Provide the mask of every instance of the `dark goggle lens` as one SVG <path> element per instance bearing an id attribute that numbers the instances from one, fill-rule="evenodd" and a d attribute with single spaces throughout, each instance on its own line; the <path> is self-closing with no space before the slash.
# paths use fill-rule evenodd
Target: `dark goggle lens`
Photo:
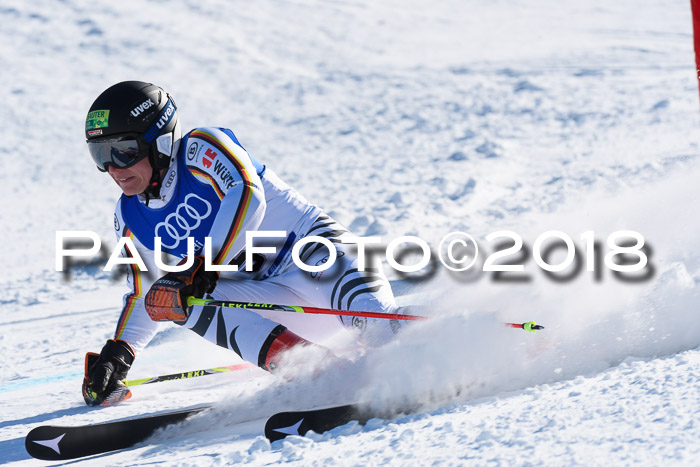
<path id="1" fill-rule="evenodd" d="M 93 160 L 99 170 L 104 172 L 108 170 L 107 166 L 112 165 L 118 168 L 127 168 L 143 159 L 148 153 L 148 149 L 139 148 L 137 140 L 108 141 L 94 141 L 88 142 L 89 150 Z"/>

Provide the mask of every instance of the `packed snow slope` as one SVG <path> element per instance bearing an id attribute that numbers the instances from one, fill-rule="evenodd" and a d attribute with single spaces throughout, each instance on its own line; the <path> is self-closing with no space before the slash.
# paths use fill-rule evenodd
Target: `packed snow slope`
<path id="1" fill-rule="evenodd" d="M 278 463 L 379 465 L 472 464 L 695 465 L 700 454 L 700 306 L 698 98 L 689 3 L 660 1 L 397 1 L 195 2 L 190 0 L 99 3 L 6 0 L 0 7 L 0 121 L 2 125 L 0 186 L 3 263 L 0 274 L 0 463 L 33 465 L 24 448 L 24 435 L 37 425 L 93 423 L 199 404 L 217 404 L 217 410 L 158 435 L 160 442 L 75 463 L 90 465 Z M 360 236 L 421 236 L 436 252 L 441 239 L 454 230 L 472 234 L 482 249 L 474 269 L 457 275 L 439 264 L 409 278 L 390 273 L 400 303 L 419 305 L 433 320 L 407 327 L 395 343 L 355 356 L 357 364 L 310 378 L 306 355 L 297 355 L 293 381 L 278 380 L 256 369 L 135 388 L 133 400 L 109 409 L 85 408 L 79 390 L 85 351 L 98 351 L 115 327 L 125 287 L 97 267 L 79 269 L 69 280 L 55 270 L 55 235 L 60 229 L 97 231 L 109 252 L 113 246 L 112 212 L 120 190 L 91 163 L 83 138 L 84 115 L 96 96 L 113 83 L 133 79 L 157 83 L 173 95 L 185 128 L 211 125 L 231 127 L 247 150 Z M 348 402 L 367 401 L 378 407 L 412 405 L 418 414 L 270 444 L 261 437 L 261 419 L 277 411 Z M 167 326 L 136 361 L 129 377 L 136 378 L 237 363 L 238 357 L 174 326 Z M 649 261 L 642 273 L 615 275 L 603 262 L 609 234 L 622 230 L 638 231 L 645 239 Z M 537 237 L 555 229 L 573 238 L 579 263 L 549 278 L 535 262 L 532 252 Z M 519 233 L 528 249 L 505 259 L 525 265 L 523 272 L 500 275 L 478 271 L 497 246 L 484 237 L 501 229 Z M 336 322 L 302 315 L 290 323 L 311 338 L 315 329 Z M 500 322 L 534 320 L 547 327 L 535 335 L 504 327 Z M 600 261 L 587 263 L 585 232 L 593 232 Z M 347 350 L 347 335 L 325 342 L 339 352 Z M 549 263 L 563 261 L 563 250 L 556 250 Z"/>

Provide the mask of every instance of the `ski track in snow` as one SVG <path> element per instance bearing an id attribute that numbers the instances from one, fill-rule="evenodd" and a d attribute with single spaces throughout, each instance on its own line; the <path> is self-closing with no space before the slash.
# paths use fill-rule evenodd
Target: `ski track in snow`
<path id="1" fill-rule="evenodd" d="M 239 463 L 261 464 L 424 465 L 430 464 L 695 465 L 700 454 L 700 255 L 697 251 L 699 180 L 697 80 L 694 75 L 690 5 L 658 1 L 516 2 L 329 2 L 123 2 L 91 8 L 71 0 L 63 2 L 8 0 L 0 9 L 2 31 L 0 118 L 7 130 L 0 144 L 3 244 L 7 246 L 0 296 L 0 464 L 32 465 L 22 438 L 37 425 L 92 423 L 214 402 L 218 410 L 162 432 L 157 443 L 77 462 L 81 465 L 152 464 L 221 465 Z M 100 411 L 85 407 L 79 392 L 85 351 L 98 351 L 115 326 L 124 288 L 96 267 L 81 268 L 69 281 L 54 270 L 56 230 L 95 230 L 109 251 L 114 244 L 111 213 L 120 191 L 92 167 L 82 136 L 85 113 L 93 99 L 109 85 L 128 78 L 156 82 L 174 95 L 184 127 L 215 125 L 231 127 L 245 147 L 306 196 L 359 235 L 419 235 L 435 247 L 445 234 L 460 229 L 480 238 L 499 229 L 515 230 L 531 246 L 538 235 L 551 229 L 566 231 L 577 243 L 582 232 L 593 230 L 600 241 L 617 229 L 641 231 L 652 248 L 653 277 L 638 283 L 623 283 L 606 270 L 598 283 L 585 271 L 564 284 L 551 281 L 528 260 L 525 271 L 532 279 L 525 283 L 495 283 L 486 276 L 452 275 L 439 268 L 434 278 L 411 283 L 392 273 L 401 304 L 415 304 L 437 319 L 408 328 L 400 340 L 360 358 L 351 369 L 331 370 L 317 378 L 281 382 L 256 369 L 135 388 L 132 401 Z M 261 435 L 262 418 L 278 411 L 349 401 L 367 400 L 380 407 L 418 403 L 419 414 L 269 444 Z M 237 363 L 236 356 L 175 327 L 166 327 L 134 364 L 130 379 Z M 547 325 L 546 331 L 532 335 L 500 327 L 499 322 L 531 320 Z"/>

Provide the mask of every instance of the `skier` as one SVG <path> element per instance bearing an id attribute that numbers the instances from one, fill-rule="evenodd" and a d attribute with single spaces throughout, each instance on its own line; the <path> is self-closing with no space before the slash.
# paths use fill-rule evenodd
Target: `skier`
<path id="1" fill-rule="evenodd" d="M 162 88 L 148 83 L 127 80 L 109 87 L 94 101 L 87 116 L 85 131 L 90 155 L 100 171 L 107 172 L 123 192 L 115 208 L 114 222 L 117 238 L 128 237 L 121 254 L 124 258 L 142 259 L 147 271 L 135 264 L 128 265 L 127 282 L 129 286 L 113 339 L 108 340 L 100 354 L 87 353 L 82 393 L 88 405 L 110 405 L 131 396 L 122 382 L 136 357 L 156 334 L 159 321 L 172 321 L 217 344 L 235 351 L 240 357 L 269 371 L 275 371 L 285 351 L 298 346 L 317 346 L 277 323 L 250 310 L 203 306 L 186 307 L 187 295 L 226 300 L 389 312 L 396 312 L 394 297 L 380 265 L 358 270 L 356 248 L 339 240 L 352 234 L 283 182 L 275 173 L 247 152 L 230 129 L 214 127 L 195 128 L 183 136 L 174 100 Z M 306 236 L 326 237 L 337 249 L 337 261 L 323 273 L 308 273 L 297 267 L 291 259 L 293 243 Z M 343 325 L 354 330 L 363 342 L 376 346 L 392 338 L 398 327 L 397 321 L 340 318 Z M 284 231 L 284 236 L 259 242 L 263 246 L 275 247 L 275 253 L 255 254 L 251 272 L 246 270 L 244 249 L 247 231 Z M 194 241 L 194 261 L 185 271 L 162 273 L 155 264 L 156 236 L 171 264 L 188 261 L 188 243 Z M 325 264 L 329 257 L 328 249 L 320 243 L 309 243 L 300 250 L 300 259 L 307 265 Z M 238 265 L 238 272 L 207 271 L 203 260 L 205 237 L 211 237 L 211 265 Z"/>

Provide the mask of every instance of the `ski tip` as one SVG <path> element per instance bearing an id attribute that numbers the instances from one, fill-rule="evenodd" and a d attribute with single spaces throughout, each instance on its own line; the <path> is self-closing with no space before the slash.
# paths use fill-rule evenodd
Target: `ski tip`
<path id="1" fill-rule="evenodd" d="M 281 412 L 271 416 L 267 421 L 264 431 L 266 437 L 272 442 L 291 436 L 303 436 L 310 431 L 318 433 L 323 433 L 353 421 L 363 424 L 373 415 L 365 413 L 359 403 L 339 406 L 291 412 Z"/>
<path id="2" fill-rule="evenodd" d="M 129 448 L 137 443 L 144 442 L 157 430 L 166 426 L 182 422 L 188 418 L 201 412 L 211 409 L 210 405 L 171 412 L 158 413 L 139 417 L 88 425 L 66 426 L 40 426 L 33 429 L 28 433 L 25 439 L 25 448 L 28 454 L 35 458 L 42 460 L 69 460 Z"/>
<path id="3" fill-rule="evenodd" d="M 66 433 L 58 433 L 54 427 L 41 426 L 31 430 L 25 438 L 25 449 L 29 455 L 37 459 L 44 460 L 62 460 L 66 459 L 61 452 L 60 443 Z"/>

